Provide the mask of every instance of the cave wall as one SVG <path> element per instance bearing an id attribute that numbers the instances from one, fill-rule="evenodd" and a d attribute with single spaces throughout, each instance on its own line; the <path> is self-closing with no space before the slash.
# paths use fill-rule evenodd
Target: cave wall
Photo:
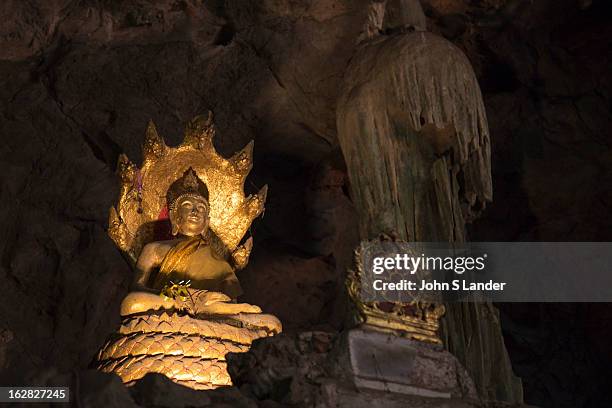
<path id="1" fill-rule="evenodd" d="M 105 338 L 118 324 L 118 306 L 132 276 L 128 265 L 105 234 L 107 211 L 117 197 L 118 185 L 114 173 L 118 155 L 123 152 L 138 163 L 147 120 L 152 119 L 169 145 L 179 143 L 185 122 L 208 109 L 214 111 L 218 132 L 216 147 L 226 155 L 255 139 L 255 163 L 246 190 L 270 184 L 266 214 L 252 226 L 255 244 L 250 266 L 240 274 L 246 300 L 280 316 L 289 330 L 320 328 L 331 330 L 341 327 L 345 298 L 337 295 L 357 237 L 355 214 L 349 198 L 344 163 L 338 147 L 335 126 L 335 104 L 343 72 L 364 29 L 369 0 L 218 1 L 146 1 L 56 0 L 43 3 L 13 0 L 0 4 L 0 136 L 1 208 L 0 273 L 4 295 L 0 303 L 0 382 L 49 365 L 64 370 L 86 366 Z M 612 189 L 610 87 L 610 7 L 605 0 L 422 0 L 429 30 L 450 39 L 466 53 L 481 84 L 492 139 L 493 203 L 469 230 L 472 240 L 610 240 Z M 585 383 L 574 375 L 561 380 L 533 373 L 533 366 L 524 365 L 527 399 L 546 400 L 563 381 Z M 512 330 L 506 334 L 520 361 L 531 349 L 549 346 L 551 339 L 524 346 L 524 311 L 501 308 Z M 596 322 L 609 316 L 605 310 L 593 309 L 586 332 L 586 347 L 606 334 Z M 568 354 L 562 364 L 576 364 Z M 587 391 L 577 386 L 576 395 Z"/>
<path id="2" fill-rule="evenodd" d="M 456 2 L 432 1 L 428 14 L 442 34 L 465 49 L 479 78 L 489 121 L 492 143 L 493 202 L 470 228 L 470 239 L 478 241 L 610 241 L 612 237 L 610 210 L 612 186 L 612 169 L 610 165 L 612 126 L 610 91 L 612 10 L 608 1 L 471 2 L 490 5 L 497 10 L 490 14 L 466 4 L 459 6 Z M 609 351 L 601 342 L 610 336 L 611 309 L 609 304 L 500 304 L 500 311 L 505 343 L 512 361 L 515 374 L 522 378 L 525 401 L 538 406 L 551 407 L 603 407 L 608 405 L 612 362 Z"/>

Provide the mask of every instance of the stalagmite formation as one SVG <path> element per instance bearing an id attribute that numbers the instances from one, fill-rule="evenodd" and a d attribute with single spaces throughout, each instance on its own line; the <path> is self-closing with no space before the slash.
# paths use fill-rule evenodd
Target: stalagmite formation
<path id="1" fill-rule="evenodd" d="M 437 241 L 460 242 L 466 240 L 465 223 L 476 217 L 492 197 L 490 158 L 490 140 L 485 111 L 479 86 L 469 61 L 459 49 L 444 39 L 423 30 L 422 19 L 400 10 L 408 3 L 414 9 L 416 2 L 388 1 L 386 11 L 393 11 L 394 19 L 382 17 L 380 7 L 371 9 L 375 15 L 368 22 L 386 24 L 377 31 L 388 35 L 374 35 L 362 43 L 352 58 L 344 78 L 343 87 L 337 109 L 338 138 L 346 161 L 352 188 L 352 196 L 360 217 L 360 231 L 363 239 L 372 239 L 383 233 L 408 241 Z M 442 338 L 446 346 L 467 368 L 483 398 L 517 402 L 523 400 L 521 383 L 513 374 L 503 341 L 497 311 L 491 305 L 471 304 L 448 305 L 443 324 Z M 370 27 L 365 32 L 377 32 Z"/>
<path id="2" fill-rule="evenodd" d="M 353 182 L 353 191 L 356 204 L 366 220 L 362 225 L 364 235 L 371 236 L 391 228 L 405 239 L 417 241 L 432 240 L 464 241 L 465 218 L 474 215 L 472 209 L 480 210 L 491 197 L 490 154 L 488 130 L 484 108 L 476 79 L 466 58 L 455 46 L 432 34 L 424 32 L 374 40 L 362 47 L 350 66 L 344 81 L 345 87 L 338 108 L 339 138 L 353 181 L 376 177 L 375 182 Z M 409 174 L 410 182 L 403 180 Z"/>

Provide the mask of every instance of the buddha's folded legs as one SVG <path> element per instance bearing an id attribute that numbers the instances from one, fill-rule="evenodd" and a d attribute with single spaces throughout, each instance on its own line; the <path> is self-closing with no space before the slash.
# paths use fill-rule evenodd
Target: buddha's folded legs
<path id="1" fill-rule="evenodd" d="M 177 309 L 186 311 L 193 315 L 232 315 L 242 313 L 261 313 L 261 309 L 257 306 L 244 303 L 235 303 L 226 295 L 222 293 L 203 290 L 198 290 L 188 289 L 189 297 L 182 299 L 174 299 L 158 295 L 148 292 L 137 291 L 129 293 L 122 302 L 120 312 L 122 316 L 126 316 L 140 313 L 148 311 L 154 311 L 162 309 Z"/>

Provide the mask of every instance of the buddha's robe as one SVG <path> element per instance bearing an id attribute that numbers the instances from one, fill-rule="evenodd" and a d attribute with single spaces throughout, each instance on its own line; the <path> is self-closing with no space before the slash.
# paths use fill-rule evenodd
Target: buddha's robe
<path id="1" fill-rule="evenodd" d="M 178 243 L 170 249 L 163 259 L 158 272 L 153 278 L 153 282 L 151 286 L 155 289 L 160 290 L 171 281 L 175 283 L 191 280 L 191 288 L 225 293 L 233 300 L 242 294 L 241 286 L 232 268 L 228 262 L 213 254 L 213 248 L 200 236 L 196 236 Z"/>

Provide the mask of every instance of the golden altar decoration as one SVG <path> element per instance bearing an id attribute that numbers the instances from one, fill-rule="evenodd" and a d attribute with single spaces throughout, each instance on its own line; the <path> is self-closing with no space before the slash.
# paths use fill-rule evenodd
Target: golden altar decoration
<path id="1" fill-rule="evenodd" d="M 213 144 L 215 129 L 211 113 L 206 117 L 200 115 L 187 124 L 183 142 L 176 148 L 168 147 L 159 135 L 153 122 L 149 122 L 146 132 L 143 148 L 143 164 L 140 170 L 123 154 L 119 159 L 119 173 L 121 181 L 120 195 L 117 206 L 110 209 L 109 224 L 109 234 L 118 247 L 132 258 L 134 263 L 144 244 L 153 240 L 157 223 L 166 206 L 166 193 L 171 184 L 181 176 L 191 166 L 206 184 L 210 194 L 210 226 L 222 240 L 235 258 L 242 266 L 246 265 L 252 242 L 250 238 L 242 245 L 239 244 L 255 218 L 263 212 L 267 191 L 267 184 L 256 194 L 248 197 L 244 196 L 244 182 L 252 167 L 253 140 L 228 160 L 218 154 Z"/>
<path id="2" fill-rule="evenodd" d="M 206 116 L 198 116 L 187 124 L 184 141 L 175 148 L 167 146 L 151 121 L 148 126 L 143 147 L 143 163 L 140 170 L 123 154 L 118 163 L 121 187 L 118 205 L 110 209 L 109 234 L 118 247 L 132 260 L 136 270 L 134 289 L 124 299 L 121 306 L 122 323 L 118 331 L 110 336 L 97 355 L 94 364 L 100 371 L 116 373 L 129 386 L 149 372 L 164 374 L 175 382 L 196 389 L 207 389 L 232 385 L 225 359 L 227 353 L 247 352 L 254 340 L 282 332 L 282 325 L 275 316 L 263 314 L 258 306 L 235 302 L 241 288 L 233 272 L 247 265 L 253 238 L 243 239 L 254 219 L 262 213 L 266 197 L 267 185 L 256 194 L 244 197 L 244 182 L 252 167 L 253 141 L 230 158 L 219 156 L 213 144 L 215 129 L 211 112 Z"/>
<path id="3" fill-rule="evenodd" d="M 376 297 L 371 293 L 373 289 L 362 284 L 365 272 L 362 255 L 364 247 L 374 241 L 362 241 L 354 252 L 354 268 L 349 270 L 345 282 L 348 294 L 351 301 L 350 316 L 354 323 L 368 327 L 377 331 L 388 332 L 403 337 L 427 343 L 443 344 L 439 336 L 440 318 L 445 314 L 445 308 L 443 304 L 419 300 L 409 302 L 387 301 L 365 301 L 365 299 Z M 388 240 L 385 236 L 381 241 Z"/>

